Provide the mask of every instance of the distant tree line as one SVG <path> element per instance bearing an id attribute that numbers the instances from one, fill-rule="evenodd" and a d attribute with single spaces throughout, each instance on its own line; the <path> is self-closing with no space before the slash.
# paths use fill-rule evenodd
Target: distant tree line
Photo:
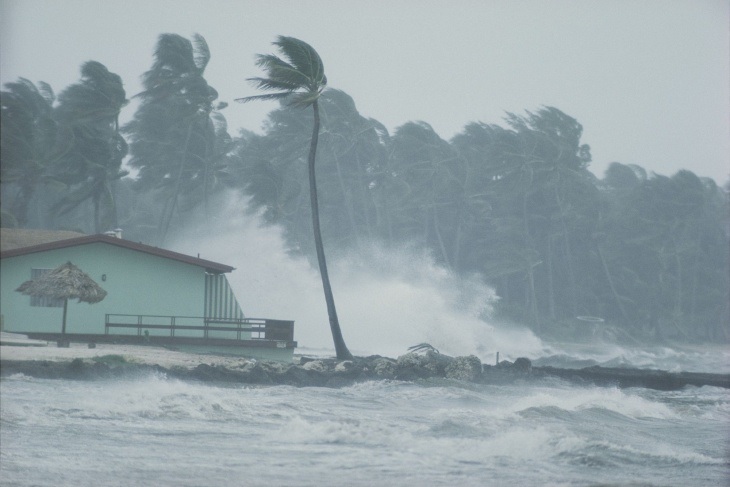
<path id="1" fill-rule="evenodd" d="M 372 240 L 417 245 L 429 249 L 440 264 L 458 273 L 480 273 L 501 296 L 496 310 L 501 317 L 526 324 L 542 335 L 559 335 L 573 329 L 579 316 L 600 317 L 636 339 L 730 340 L 730 183 L 724 188 L 685 169 L 670 177 L 649 174 L 639 166 L 612 163 L 601 180 L 589 172 L 590 147 L 582 142 L 582 125 L 553 106 L 522 114 L 507 114 L 502 125 L 472 122 L 449 141 L 441 139 L 427 122 L 407 122 L 390 133 L 380 122 L 360 115 L 350 95 L 330 88 L 320 98 L 321 129 L 317 157 L 320 220 L 323 238 L 329 248 L 348 249 Z M 231 137 L 222 112 L 226 107 L 203 76 L 211 55 L 204 38 L 162 34 L 159 39 L 130 123 L 119 126 L 119 113 L 128 102 L 121 78 L 94 60 L 81 65 L 81 79 L 55 96 L 49 85 L 21 79 L 5 85 L 0 95 L 2 124 L 0 147 L 2 226 L 78 230 L 89 234 L 122 227 L 127 238 L 163 246 L 171 227 L 191 219 L 195 212 L 213 216 L 212 198 L 232 189 L 250 197 L 250 210 L 260 210 L 268 223 L 280 225 L 292 250 L 314 257 L 307 175 L 307 155 L 313 118 L 310 110 L 275 109 L 269 114 L 262 135 L 243 130 Z"/>

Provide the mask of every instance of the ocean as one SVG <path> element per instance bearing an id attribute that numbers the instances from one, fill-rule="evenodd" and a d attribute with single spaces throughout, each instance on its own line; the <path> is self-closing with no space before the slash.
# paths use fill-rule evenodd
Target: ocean
<path id="1" fill-rule="evenodd" d="M 574 385 L 560 380 L 495 386 L 441 381 L 417 383 L 373 381 L 342 388 L 251 387 L 180 381 L 157 374 L 125 380 L 88 381 L 45 380 L 16 375 L 0 379 L 0 485 L 7 486 L 382 486 L 589 486 L 593 485 L 652 486 L 726 486 L 730 484 L 730 390 L 706 387 L 667 392 L 635 388 L 624 389 Z M 630 351 L 604 362 L 627 362 L 632 356 L 645 367 L 653 356 L 659 366 L 664 360 L 683 361 L 686 370 L 718 372 L 718 363 L 726 363 L 727 353 L 679 352 L 664 348 Z M 537 361 L 570 365 L 570 356 L 563 352 Z M 585 354 L 572 360 L 576 366 L 585 364 Z"/>

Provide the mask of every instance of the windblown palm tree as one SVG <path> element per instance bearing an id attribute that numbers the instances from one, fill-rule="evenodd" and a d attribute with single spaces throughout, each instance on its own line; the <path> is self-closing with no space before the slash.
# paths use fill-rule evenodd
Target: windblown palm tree
<path id="1" fill-rule="evenodd" d="M 48 169 L 56 159 L 59 152 L 55 146 L 57 139 L 57 123 L 53 117 L 53 105 L 55 98 L 53 91 L 47 83 L 40 82 L 37 86 L 28 80 L 20 77 L 16 82 L 4 84 L 6 91 L 0 92 L 0 124 L 3 128 L 0 132 L 0 181 L 3 185 L 3 194 L 17 193 L 8 201 L 3 197 L 3 203 L 8 203 L 9 207 L 3 207 L 3 220 L 7 215 L 9 224 L 3 221 L 3 226 L 14 226 L 25 227 L 28 223 L 29 208 L 37 189 L 48 180 Z M 8 189 L 13 186 L 17 187 L 17 191 Z"/>
<path id="2" fill-rule="evenodd" d="M 213 155 L 217 132 L 213 117 L 217 110 L 224 108 L 225 103 L 214 103 L 218 96 L 217 91 L 207 83 L 204 74 L 211 55 L 207 42 L 201 35 L 195 34 L 192 41 L 176 34 L 161 34 L 158 40 L 151 69 L 142 76 L 144 91 L 134 96 L 141 101 L 134 118 L 122 128 L 130 137 L 130 166 L 140 171 L 136 182 L 143 191 L 154 190 L 164 200 L 157 230 L 157 244 L 163 245 L 174 218 L 196 206 L 198 197 L 207 202 L 217 162 Z"/>
<path id="3" fill-rule="evenodd" d="M 268 77 L 256 77 L 247 79 L 257 88 L 271 93 L 240 98 L 235 101 L 244 102 L 259 100 L 282 100 L 289 106 L 301 108 L 313 107 L 314 121 L 308 158 L 308 167 L 313 228 L 317 255 L 326 301 L 331 330 L 338 359 L 352 359 L 352 355 L 345 344 L 340 327 L 328 274 L 320 228 L 317 191 L 316 187 L 315 164 L 320 124 L 318 100 L 327 83 L 322 60 L 317 52 L 308 44 L 294 37 L 279 36 L 273 44 L 277 46 L 284 59 L 272 54 L 257 56 L 257 65 L 265 71 Z"/>
<path id="4" fill-rule="evenodd" d="M 91 200 L 94 210 L 94 232 L 99 233 L 117 226 L 117 211 L 114 188 L 115 182 L 129 173 L 121 168 L 127 152 L 127 143 L 120 133 L 118 120 L 121 110 L 128 102 L 121 77 L 111 72 L 101 62 L 89 61 L 81 66 L 81 80 L 62 91 L 58 97 L 58 105 L 54 110 L 54 115 L 59 124 L 59 138 L 66 141 L 67 147 L 50 169 L 52 179 L 68 187 L 66 193 L 51 209 L 54 214 L 61 215 L 71 212 L 85 202 Z"/>

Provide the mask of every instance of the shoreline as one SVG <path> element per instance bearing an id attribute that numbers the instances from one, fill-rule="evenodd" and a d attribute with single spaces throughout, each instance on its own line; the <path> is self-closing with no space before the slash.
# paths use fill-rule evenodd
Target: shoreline
<path id="1" fill-rule="evenodd" d="M 230 384 L 285 385 L 300 387 L 341 387 L 372 380 L 393 380 L 411 382 L 442 380 L 484 384 L 524 383 L 558 379 L 577 384 L 617 387 L 640 387 L 659 390 L 677 390 L 689 386 L 712 386 L 730 389 L 730 374 L 695 373 L 593 366 L 580 369 L 568 369 L 552 367 L 534 367 L 528 358 L 518 358 L 513 362 L 503 361 L 496 365 L 483 364 L 476 356 L 449 357 L 429 350 L 424 353 L 408 353 L 395 359 L 380 356 L 358 357 L 351 361 L 339 361 L 334 358 L 316 358 L 297 355 L 292 363 L 273 362 L 236 356 L 181 351 L 150 345 L 97 344 L 93 349 L 82 343 L 72 343 L 69 348 L 58 348 L 53 344 L 38 346 L 7 345 L 7 338 L 0 347 L 0 378 L 20 374 L 37 378 L 79 380 L 97 380 L 136 377 L 147 374 L 162 374 L 168 378 Z"/>
<path id="2" fill-rule="evenodd" d="M 204 362 L 222 366 L 235 366 L 237 361 L 246 360 L 252 360 L 241 356 L 209 354 L 202 354 L 171 349 L 155 345 L 137 345 L 102 343 L 96 344 L 94 348 L 89 348 L 87 343 L 71 342 L 68 348 L 57 347 L 55 342 L 46 342 L 26 338 L 22 335 L 3 332 L 0 341 L 0 360 L 7 361 L 41 361 L 60 362 L 71 361 L 75 359 L 91 360 L 108 355 L 118 355 L 124 357 L 127 362 L 132 363 L 151 365 L 155 364 L 165 367 L 181 366 L 186 367 L 193 367 Z M 45 343 L 45 346 L 39 346 L 39 343 Z"/>

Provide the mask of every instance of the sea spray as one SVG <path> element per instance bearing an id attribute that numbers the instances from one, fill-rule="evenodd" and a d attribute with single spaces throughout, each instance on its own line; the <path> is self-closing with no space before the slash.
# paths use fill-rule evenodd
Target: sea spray
<path id="1" fill-rule="evenodd" d="M 257 486 L 279 485 L 318 486 L 350 485 L 355 486 L 419 484 L 432 486 L 539 485 L 728 485 L 727 434 L 729 396 L 726 390 L 706 387 L 669 392 L 638 389 L 624 390 L 577 386 L 563 382 L 535 385 L 466 386 L 456 383 L 418 384 L 395 381 L 372 381 L 342 388 L 240 387 L 173 380 L 156 375 L 132 380 L 77 381 L 36 379 L 14 376 L 0 379 L 0 424 L 2 428 L 0 476 L 7 485 L 106 485 L 110 479 L 124 479 L 124 484 L 174 486 L 241 484 Z"/>
<path id="2" fill-rule="evenodd" d="M 376 354 L 396 356 L 406 352 L 409 346 L 425 342 L 450 355 L 476 355 L 485 362 L 492 362 L 497 351 L 505 358 L 542 355 L 544 347 L 538 338 L 524 327 L 497 326 L 488 319 L 497 298 L 493 290 L 478 275 L 460 276 L 436 264 L 428 252 L 411 245 L 389 245 L 373 242 L 340 253 L 326 248 L 331 280 L 343 334 L 350 349 L 358 355 Z M 226 223 L 212 230 L 209 224 L 188 226 L 177 230 L 173 246 L 175 250 L 237 267 L 229 279 L 246 316 L 295 320 L 295 338 L 302 350 L 322 350 L 331 355 L 333 347 L 320 280 L 316 270 L 306 258 L 292 254 L 287 246 L 280 226 L 264 224 L 261 214 L 246 212 L 246 201 L 229 195 L 226 203 L 219 206 L 221 214 L 215 221 Z"/>

